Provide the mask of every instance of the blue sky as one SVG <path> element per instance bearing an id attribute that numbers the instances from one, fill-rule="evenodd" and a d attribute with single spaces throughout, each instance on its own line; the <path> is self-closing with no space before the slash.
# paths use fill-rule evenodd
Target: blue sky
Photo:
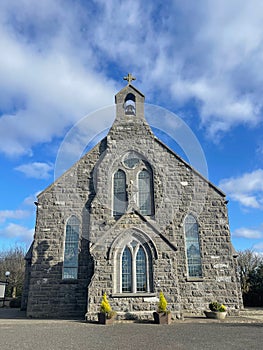
<path id="1" fill-rule="evenodd" d="M 227 193 L 230 225 L 234 247 L 239 250 L 250 248 L 263 253 L 263 99 L 263 5 L 262 1 L 232 0 L 169 1 L 121 0 L 74 1 L 70 0 L 10 0 L 0 2 L 0 163 L 1 167 L 0 198 L 0 248 L 6 249 L 15 244 L 23 244 L 27 247 L 32 239 L 35 221 L 35 205 L 36 195 L 53 182 L 57 156 L 66 135 L 86 115 L 87 143 L 112 123 L 113 114 L 104 113 L 102 118 L 95 118 L 92 112 L 114 104 L 114 96 L 124 85 L 122 77 L 130 72 L 138 78 L 134 85 L 145 94 L 147 103 L 163 107 L 179 116 L 192 130 L 203 150 L 208 168 L 208 179 Z M 77 157 L 80 150 L 71 146 L 71 152 Z"/>

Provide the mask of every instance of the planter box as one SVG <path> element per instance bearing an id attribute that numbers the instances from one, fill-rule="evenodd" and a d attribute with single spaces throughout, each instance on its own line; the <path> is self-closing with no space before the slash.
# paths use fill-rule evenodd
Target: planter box
<path id="1" fill-rule="evenodd" d="M 164 313 L 166 312 L 161 313 L 155 312 L 153 313 L 154 321 L 157 324 L 171 324 L 171 313 Z"/>
<path id="2" fill-rule="evenodd" d="M 222 320 L 225 319 L 225 318 L 227 314 L 227 312 L 222 312 L 208 311 L 204 311 L 205 314 L 207 318 L 216 319 Z"/>
<path id="3" fill-rule="evenodd" d="M 98 313 L 98 323 L 101 324 L 105 325 L 109 325 L 114 323 L 115 317 L 107 318 L 107 315 L 104 313 Z"/>

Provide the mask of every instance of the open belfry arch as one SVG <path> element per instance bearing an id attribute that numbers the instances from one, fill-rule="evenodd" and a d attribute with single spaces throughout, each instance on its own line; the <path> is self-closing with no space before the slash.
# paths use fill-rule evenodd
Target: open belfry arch
<path id="1" fill-rule="evenodd" d="M 27 265 L 23 304 L 29 317 L 79 317 L 95 321 L 102 296 L 106 291 L 112 307 L 120 317 L 151 318 L 161 289 L 164 293 L 173 316 L 178 317 L 187 312 L 202 313 L 211 300 L 217 300 L 227 305 L 230 313 L 237 313 L 242 305 L 241 295 L 236 270 L 236 262 L 230 238 L 228 215 L 224 193 L 201 175 L 155 136 L 145 118 L 144 106 L 145 96 L 131 84 L 136 79 L 130 73 L 124 78 L 128 84 L 115 95 L 116 117 L 106 137 L 84 156 L 64 174 L 38 196 L 37 216 L 34 240 L 26 257 Z M 195 199 L 196 206 L 191 205 Z"/>

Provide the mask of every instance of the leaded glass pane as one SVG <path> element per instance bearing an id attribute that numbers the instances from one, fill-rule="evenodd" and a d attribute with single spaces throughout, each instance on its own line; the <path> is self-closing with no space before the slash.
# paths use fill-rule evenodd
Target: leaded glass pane
<path id="1" fill-rule="evenodd" d="M 66 228 L 66 234 L 64 254 L 64 260 L 63 277 L 64 279 L 69 278 L 73 279 L 77 278 L 78 266 L 78 256 L 79 234 L 79 221 L 76 216 L 72 216 L 68 221 Z"/>
<path id="2" fill-rule="evenodd" d="M 122 215 L 125 211 L 127 206 L 127 202 L 126 181 L 126 177 L 124 171 L 120 170 L 119 170 L 114 174 L 114 178 L 113 203 L 114 201 L 113 208 L 113 214 L 114 216 L 118 216 Z"/>
<path id="3" fill-rule="evenodd" d="M 150 173 L 146 170 L 142 170 L 139 174 L 138 178 L 139 196 L 139 205 L 140 211 L 142 215 L 152 215 L 152 193 L 151 178 Z"/>
<path id="4" fill-rule="evenodd" d="M 131 253 L 128 247 L 126 247 L 123 252 L 122 259 L 122 292 L 131 292 L 132 290 L 132 262 Z"/>
<path id="5" fill-rule="evenodd" d="M 146 258 L 145 253 L 142 247 L 140 247 L 137 253 L 136 260 L 136 280 L 137 292 L 141 291 L 145 291 L 147 290 L 146 281 Z"/>
<path id="6" fill-rule="evenodd" d="M 188 273 L 190 277 L 201 277 L 202 275 L 201 259 L 200 248 L 199 238 L 198 225 L 195 218 L 191 215 L 188 215 L 185 221 L 185 227 L 186 245 L 187 257 L 188 269 Z"/>
<path id="7" fill-rule="evenodd" d="M 127 167 L 131 169 L 134 168 L 135 168 L 135 167 L 139 162 L 139 160 L 135 158 L 128 158 L 130 159 L 126 159 L 125 158 L 124 163 Z"/>
<path id="8" fill-rule="evenodd" d="M 137 154 L 136 152 L 130 151 L 124 157 L 123 162 L 125 166 L 131 169 L 135 168 L 139 163 L 140 163 L 141 159 Z"/>
<path id="9" fill-rule="evenodd" d="M 65 279 L 77 279 L 78 269 L 76 268 L 65 268 L 64 266 L 63 277 Z"/>

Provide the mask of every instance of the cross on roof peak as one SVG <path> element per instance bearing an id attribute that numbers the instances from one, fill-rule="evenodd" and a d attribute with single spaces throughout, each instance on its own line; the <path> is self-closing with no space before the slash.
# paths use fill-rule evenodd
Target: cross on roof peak
<path id="1" fill-rule="evenodd" d="M 128 73 L 128 75 L 122 79 L 127 80 L 128 84 L 129 84 L 134 80 L 136 80 L 136 77 L 133 77 L 131 73 Z"/>

